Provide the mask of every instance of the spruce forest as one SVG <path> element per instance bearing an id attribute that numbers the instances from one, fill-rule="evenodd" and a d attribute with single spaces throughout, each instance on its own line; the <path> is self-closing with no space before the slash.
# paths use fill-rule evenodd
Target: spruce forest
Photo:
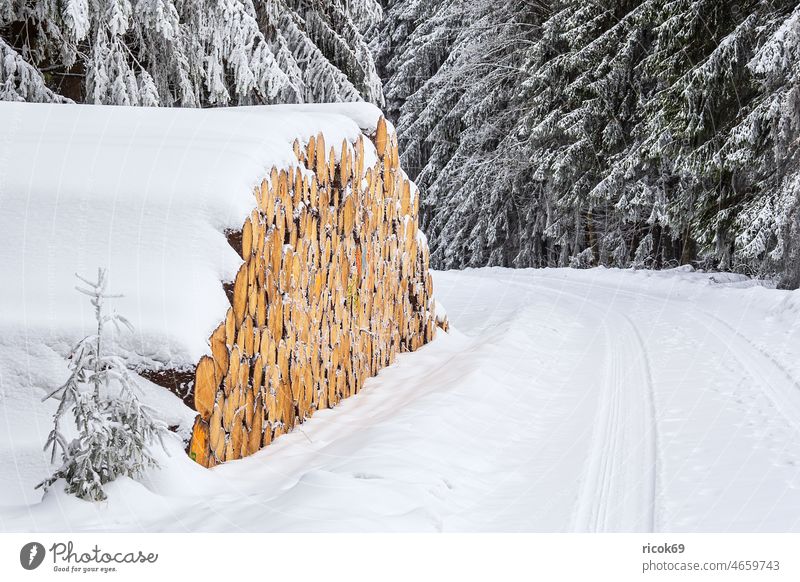
<path id="1" fill-rule="evenodd" d="M 422 190 L 422 227 L 430 241 L 432 266 L 441 269 L 485 266 L 540 267 L 544 266 L 667 268 L 683 264 L 773 278 L 784 288 L 798 288 L 800 277 L 800 8 L 795 1 L 652 0 L 632 1 L 516 0 L 497 2 L 454 0 L 197 0 L 0 0 L 0 100 L 187 107 L 366 100 L 383 107 L 399 134 L 401 163 Z"/>
<path id="2" fill-rule="evenodd" d="M 348 580 L 384 580 L 470 580 L 539 569 L 544 580 L 619 580 L 689 571 L 706 581 L 732 570 L 796 581 L 793 556 L 800 513 L 800 0 L 0 0 L 0 467 L 0 532 L 148 532 L 536 533 L 534 544 L 547 546 L 531 560 L 528 539 L 486 536 L 464 548 L 423 537 L 398 561 L 396 544 L 371 544 L 354 559 L 352 537 L 308 548 L 282 535 L 229 545 L 216 534 L 208 551 L 198 537 L 163 563 L 197 579 L 243 577 L 268 568 L 270 577 L 327 579 L 338 565 Z M 569 533 L 667 533 L 618 548 L 585 541 L 579 553 Z M 33 569 L 47 548 L 28 541 L 19 553 L 22 568 Z M 697 532 L 752 534 L 738 539 L 682 538 Z M 541 538 L 558 531 L 562 554 Z M 150 535 L 141 548 L 160 551 Z"/>

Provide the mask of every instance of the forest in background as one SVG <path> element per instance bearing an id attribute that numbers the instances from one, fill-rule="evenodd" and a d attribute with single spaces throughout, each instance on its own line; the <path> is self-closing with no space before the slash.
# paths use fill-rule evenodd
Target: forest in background
<path id="1" fill-rule="evenodd" d="M 0 0 L 0 100 L 54 101 L 65 100 L 101 104 L 187 107 L 368 100 L 382 105 L 382 87 L 364 34 L 379 27 L 383 13 L 377 0 L 43 0 Z"/>
<path id="2" fill-rule="evenodd" d="M 776 278 L 784 288 L 800 286 L 800 9 L 794 1 L 650 0 L 635 1 L 513 0 L 504 3 L 458 0 L 357 0 L 180 1 L 176 0 L 0 0 L 0 99 L 175 106 L 216 106 L 265 103 L 367 100 L 383 106 L 400 131 L 403 166 L 423 191 L 423 227 L 429 238 L 435 268 L 457 268 L 483 265 L 663 268 L 685 264 Z"/>

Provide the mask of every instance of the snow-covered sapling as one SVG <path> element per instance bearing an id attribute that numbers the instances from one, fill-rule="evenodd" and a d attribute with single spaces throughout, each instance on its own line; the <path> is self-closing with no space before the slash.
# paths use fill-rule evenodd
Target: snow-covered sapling
<path id="1" fill-rule="evenodd" d="M 48 394 L 43 400 L 53 398 L 61 401 L 54 416 L 54 425 L 43 449 L 51 451 L 51 463 L 55 462 L 57 453 L 61 451 L 61 467 L 38 485 L 46 490 L 60 478 L 66 481 L 65 491 L 83 499 L 95 501 L 107 499 L 103 486 L 120 476 L 139 477 L 146 468 L 158 466 L 148 447 L 157 442 L 164 446 L 162 438 L 166 431 L 165 425 L 153 417 L 151 409 L 140 402 L 136 394 L 136 387 L 123 359 L 116 355 L 104 352 L 107 324 L 111 323 L 119 330 L 121 324 L 132 331 L 132 325 L 121 315 L 103 312 L 105 300 L 121 296 L 106 294 L 107 275 L 104 269 L 98 269 L 97 281 L 91 281 L 76 275 L 89 288 L 75 287 L 80 292 L 89 296 L 94 307 L 97 326 L 96 333 L 78 341 L 68 356 L 71 373 L 65 383 Z M 78 435 L 69 442 L 62 431 L 62 420 L 70 409 Z"/>

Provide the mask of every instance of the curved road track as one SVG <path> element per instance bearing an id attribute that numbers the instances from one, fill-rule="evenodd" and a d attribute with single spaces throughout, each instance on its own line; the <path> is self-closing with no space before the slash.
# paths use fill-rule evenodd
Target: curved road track
<path id="1" fill-rule="evenodd" d="M 356 396 L 329 411 L 321 411 L 309 422 L 255 456 L 205 472 L 178 455 L 146 485 L 124 484 L 107 508 L 95 510 L 57 500 L 3 513 L 5 529 L 281 531 L 800 531 L 800 381 L 787 356 L 800 351 L 770 335 L 751 336 L 761 315 L 741 296 L 698 285 L 673 288 L 673 279 L 600 271 L 482 269 L 435 273 L 437 298 L 447 307 L 454 331 L 413 354 L 403 355 Z M 52 524 L 53 503 L 62 503 L 63 523 Z M 734 306 L 722 308 L 716 299 L 723 298 Z"/>

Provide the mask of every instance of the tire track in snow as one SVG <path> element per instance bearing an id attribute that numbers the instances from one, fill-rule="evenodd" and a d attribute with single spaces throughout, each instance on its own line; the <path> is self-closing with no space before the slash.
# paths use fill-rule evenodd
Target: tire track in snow
<path id="1" fill-rule="evenodd" d="M 783 418 L 796 432 L 800 432 L 800 383 L 781 362 L 758 346 L 742 332 L 718 316 L 688 301 L 687 305 L 701 318 L 696 320 L 709 334 L 717 338 L 744 372 L 758 384 L 761 390 Z M 595 282 L 585 284 L 580 282 L 561 279 L 552 279 L 575 286 L 590 287 L 614 293 L 633 299 L 641 299 L 643 294 Z"/>
<path id="2" fill-rule="evenodd" d="M 691 301 L 680 301 L 683 307 L 688 307 L 694 316 L 693 321 L 722 347 L 739 370 L 752 381 L 754 388 L 763 394 L 790 433 L 800 436 L 800 381 L 774 356 L 757 345 L 745 334 L 726 321 Z M 649 293 L 636 292 L 595 282 L 586 283 L 558 279 L 560 283 L 572 286 L 597 289 L 639 301 Z M 666 298 L 658 297 L 662 301 Z"/>
<path id="3" fill-rule="evenodd" d="M 653 389 L 649 361 L 640 333 L 628 316 L 619 314 L 613 318 L 621 325 L 612 325 L 606 320 L 602 321 L 606 332 L 606 361 L 603 390 L 596 418 L 589 456 L 581 487 L 573 525 L 573 531 L 606 532 L 610 531 L 645 532 L 655 531 L 657 467 L 657 444 Z"/>
<path id="4" fill-rule="evenodd" d="M 548 293 L 569 296 L 608 314 L 599 320 L 604 327 L 606 354 L 603 377 L 603 384 L 590 445 L 590 451 L 582 480 L 572 527 L 573 531 L 590 532 L 616 531 L 625 532 L 653 532 L 656 528 L 657 477 L 658 473 L 658 443 L 653 384 L 649 359 L 641 334 L 631 318 L 619 311 L 608 311 L 609 305 L 589 299 L 584 295 L 537 283 L 509 280 L 505 283 L 524 288 L 534 288 Z"/>
<path id="5" fill-rule="evenodd" d="M 797 391 L 800 396 L 800 380 L 796 379 L 783 363 L 756 344 L 745 334 L 723 319 L 713 313 L 701 308 L 689 301 L 687 305 L 697 314 L 722 326 L 748 344 L 751 350 L 757 352 L 779 370 L 786 379 Z M 646 291 L 634 292 L 623 288 L 595 282 L 586 283 L 561 279 L 548 279 L 563 284 L 564 283 L 579 287 L 592 287 L 634 299 L 640 299 L 648 293 Z M 701 324 L 707 331 L 711 332 L 707 325 Z"/>
<path id="6" fill-rule="evenodd" d="M 701 314 L 708 323 L 700 322 L 701 326 L 711 335 L 717 339 L 742 371 L 756 383 L 764 395 L 795 433 L 800 434 L 800 383 L 789 373 L 787 369 L 736 329 L 713 314 L 697 309 L 697 313 Z"/>
<path id="7" fill-rule="evenodd" d="M 646 326 L 657 324 L 664 313 L 681 314 L 680 322 L 672 322 L 688 333 L 689 345 L 682 345 L 684 361 L 689 365 L 688 373 L 672 376 L 678 373 L 674 360 L 651 360 L 660 374 L 663 367 L 667 377 L 658 377 L 659 400 L 649 399 L 651 410 L 657 404 L 664 404 L 667 417 L 684 414 L 700 423 L 688 438 L 676 439 L 669 424 L 654 425 L 656 449 L 653 496 L 652 530 L 686 528 L 688 524 L 713 524 L 717 531 L 746 524 L 747 531 L 753 531 L 752 523 L 760 523 L 757 530 L 770 523 L 782 509 L 790 509 L 788 516 L 777 521 L 790 530 L 797 529 L 796 502 L 797 473 L 783 466 L 796 467 L 796 448 L 790 445 L 800 425 L 800 384 L 786 365 L 757 345 L 747 334 L 708 311 L 713 296 L 694 299 L 691 295 L 656 292 L 659 288 L 634 290 L 598 282 L 544 278 L 533 281 L 520 280 L 510 274 L 495 279 L 514 286 L 534 288 L 544 294 L 562 293 L 567 304 L 571 296 L 578 297 L 592 311 L 596 309 L 589 297 L 601 297 L 600 316 L 606 313 L 607 321 L 597 320 L 597 324 L 607 326 L 615 343 L 622 347 L 629 329 L 619 318 L 630 314 L 641 327 L 641 331 L 630 321 L 639 342 L 646 340 L 654 359 L 661 351 L 660 340 L 669 338 L 669 328 L 651 330 Z M 747 391 L 765 405 L 763 412 L 755 409 L 744 410 L 748 415 L 753 410 L 765 424 L 755 427 L 753 435 L 743 434 L 736 423 L 741 418 L 728 411 L 724 417 L 714 405 L 716 396 L 709 391 L 705 396 L 692 395 L 689 381 L 705 381 L 703 357 L 708 354 L 723 356 L 731 366 L 730 379 L 746 378 Z M 589 467 L 581 481 L 583 506 L 574 514 L 572 524 L 576 530 L 614 530 L 625 518 L 609 519 L 606 500 L 612 497 L 606 484 L 615 480 L 612 457 L 590 480 Z M 602 333 L 598 333 L 596 367 L 598 389 L 602 389 L 608 357 L 601 349 Z M 719 447 L 722 464 L 718 475 L 706 475 L 709 447 Z M 685 401 L 673 400 L 672 388 L 687 388 Z M 732 397 L 723 391 L 717 404 L 724 408 Z M 758 513 L 749 508 L 751 502 L 764 505 L 765 511 Z M 575 303 L 575 319 L 582 319 L 580 305 Z M 785 488 L 778 487 L 777 478 L 787 479 Z M 759 474 L 754 475 L 748 467 L 759 466 Z M 639 528 L 635 525 L 618 528 L 626 531 Z M 589 459 L 598 458 L 592 449 Z M 599 409 L 603 404 L 601 395 L 597 403 Z M 598 423 L 604 415 L 597 410 Z M 776 457 L 764 461 L 765 454 Z M 665 438 L 659 438 L 663 426 Z M 636 505 L 631 496 L 628 505 Z M 766 430 L 777 431 L 772 437 Z M 733 432 L 729 440 L 725 431 Z M 763 460 L 752 465 L 750 460 Z M 723 417 L 726 424 L 717 424 Z M 631 354 L 639 353 L 628 347 Z"/>
<path id="8" fill-rule="evenodd" d="M 614 472 L 621 439 L 620 407 L 621 369 L 617 351 L 612 349 L 608 327 L 604 322 L 605 350 L 605 362 L 603 378 L 603 391 L 599 397 L 600 404 L 594 422 L 594 428 L 591 439 L 591 447 L 584 476 L 582 481 L 572 530 L 577 531 L 606 531 L 613 497 L 612 476 Z"/>

